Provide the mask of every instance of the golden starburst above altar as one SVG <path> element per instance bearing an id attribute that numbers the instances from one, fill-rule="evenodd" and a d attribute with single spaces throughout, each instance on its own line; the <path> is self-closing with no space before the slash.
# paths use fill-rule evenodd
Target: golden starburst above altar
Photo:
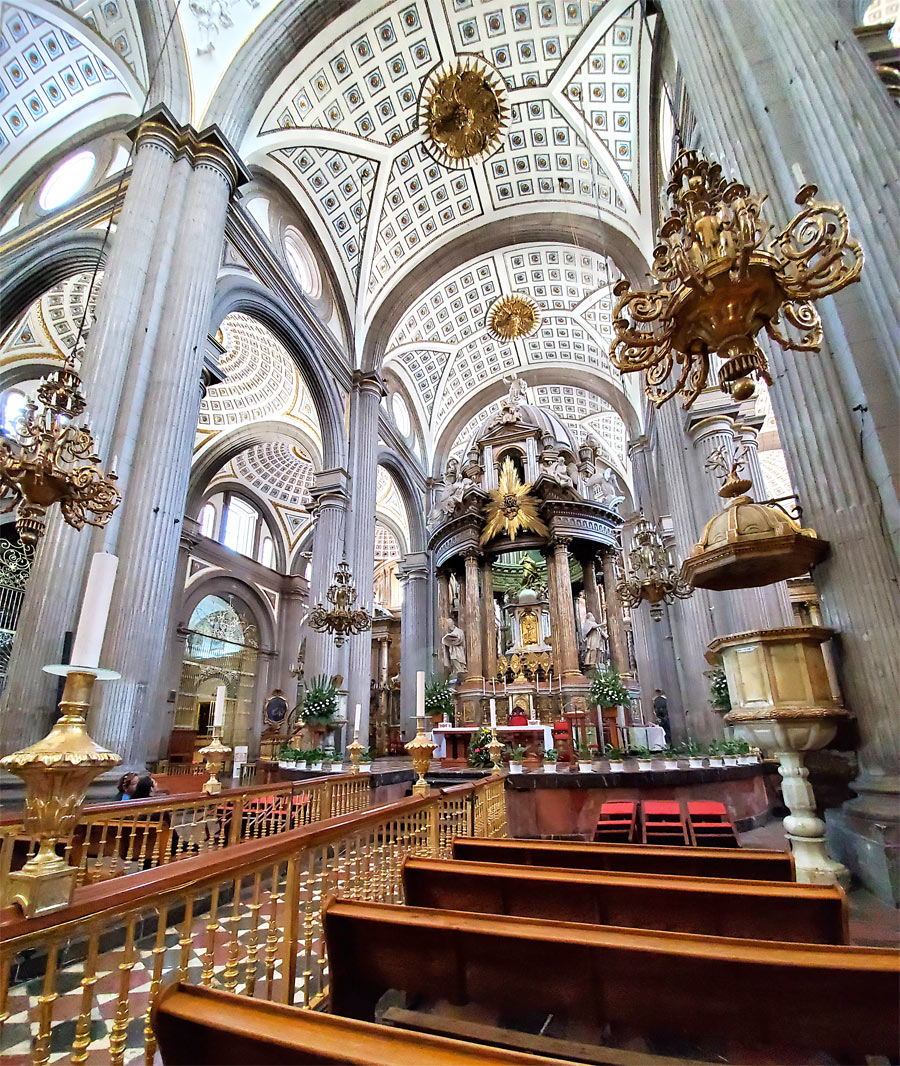
<path id="1" fill-rule="evenodd" d="M 489 68 L 473 56 L 450 67 L 440 67 L 433 72 L 425 87 L 420 104 L 420 126 L 424 130 L 429 151 L 448 168 L 470 167 L 471 161 L 498 148 L 507 122 L 508 110 L 504 103 L 504 82 Z"/>
<path id="2" fill-rule="evenodd" d="M 490 501 L 484 506 L 487 522 L 480 538 L 482 545 L 504 532 L 513 541 L 520 530 L 532 531 L 541 536 L 549 536 L 549 530 L 537 513 L 538 500 L 530 495 L 531 483 L 524 484 L 512 459 L 507 456 L 501 468 L 498 488 L 490 491 Z"/>
<path id="3" fill-rule="evenodd" d="M 527 296 L 518 292 L 502 297 L 495 302 L 488 313 L 486 324 L 490 335 L 495 339 L 509 341 L 528 336 L 536 330 L 540 322 L 540 312 L 535 302 Z"/>

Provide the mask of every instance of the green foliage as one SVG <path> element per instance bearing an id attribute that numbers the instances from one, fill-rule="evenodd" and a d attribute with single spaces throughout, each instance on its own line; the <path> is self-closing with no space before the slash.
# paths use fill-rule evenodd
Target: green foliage
<path id="1" fill-rule="evenodd" d="M 491 742 L 493 734 L 489 728 L 483 728 L 473 734 L 469 744 L 467 760 L 469 766 L 476 768 L 488 768 L 492 766 L 488 746 Z"/>
<path id="2" fill-rule="evenodd" d="M 295 762 L 303 760 L 305 754 L 302 750 L 296 749 L 288 743 L 284 743 L 279 749 L 278 754 L 278 759 L 284 761 Z"/>
<path id="3" fill-rule="evenodd" d="M 611 761 L 623 761 L 626 755 L 625 750 L 612 744 L 605 749 L 605 756 Z"/>
<path id="4" fill-rule="evenodd" d="M 662 753 L 665 759 L 678 759 L 682 753 L 679 745 L 667 744 L 664 748 Z"/>
<path id="5" fill-rule="evenodd" d="M 730 711 L 732 706 L 728 688 L 726 675 L 723 667 L 719 666 L 713 669 L 710 674 L 710 701 L 715 708 L 725 711 Z"/>
<path id="6" fill-rule="evenodd" d="M 338 710 L 338 692 L 333 680 L 325 675 L 319 675 L 310 679 L 299 705 L 300 720 L 308 724 L 323 724 L 331 721 Z"/>
<path id="7" fill-rule="evenodd" d="M 555 763 L 558 759 L 559 753 L 556 749 L 551 748 L 544 751 L 543 754 L 543 761 Z"/>
<path id="8" fill-rule="evenodd" d="M 712 758 L 720 757 L 723 753 L 723 742 L 714 740 L 709 742 L 707 749 L 707 755 Z"/>
<path id="9" fill-rule="evenodd" d="M 578 744 L 576 749 L 579 761 L 585 762 L 592 760 L 592 750 L 587 743 Z"/>
<path id="10" fill-rule="evenodd" d="M 433 677 L 426 686 L 425 693 L 425 710 L 427 714 L 437 716 L 446 715 L 452 719 L 454 708 L 454 702 L 451 689 L 447 680 L 437 677 Z"/>
<path id="11" fill-rule="evenodd" d="M 636 746 L 631 748 L 631 753 L 635 758 L 642 759 L 649 759 L 653 756 L 650 748 L 646 746 Z"/>
<path id="12" fill-rule="evenodd" d="M 611 665 L 602 671 L 596 671 L 591 682 L 590 697 L 593 703 L 600 707 L 615 707 L 629 704 L 629 694 L 622 682 L 619 674 Z"/>
<path id="13" fill-rule="evenodd" d="M 508 748 L 508 753 L 510 761 L 515 762 L 523 762 L 526 752 L 526 748 L 519 746 Z"/>
<path id="14" fill-rule="evenodd" d="M 371 748 L 365 747 L 360 753 L 360 763 L 370 763 L 373 758 L 373 753 Z"/>
<path id="15" fill-rule="evenodd" d="M 724 740 L 721 745 L 721 750 L 723 755 L 731 757 L 736 757 L 742 754 L 741 749 L 741 743 L 736 740 Z"/>
<path id="16" fill-rule="evenodd" d="M 749 743 L 746 739 L 741 738 L 734 741 L 736 747 L 737 755 L 746 756 L 751 754 L 751 747 Z"/>
<path id="17" fill-rule="evenodd" d="M 702 756 L 702 747 L 698 742 L 690 738 L 681 744 L 681 751 L 685 757 L 696 758 Z"/>

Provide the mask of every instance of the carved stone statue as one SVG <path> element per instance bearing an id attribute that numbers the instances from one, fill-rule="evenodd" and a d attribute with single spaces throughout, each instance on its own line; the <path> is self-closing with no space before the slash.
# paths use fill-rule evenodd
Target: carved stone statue
<path id="1" fill-rule="evenodd" d="M 451 673 L 465 673 L 467 665 L 465 646 L 465 633 L 449 618 L 444 618 L 445 631 L 441 641 L 449 656 Z"/>
<path id="2" fill-rule="evenodd" d="M 588 482 L 593 491 L 595 499 L 608 507 L 615 509 L 624 501 L 625 497 L 621 492 L 617 477 L 611 468 L 607 467 L 595 474 Z"/>
<path id="3" fill-rule="evenodd" d="M 503 379 L 510 382 L 507 397 L 501 401 L 501 409 L 496 420 L 499 424 L 510 424 L 517 423 L 520 419 L 519 408 L 521 404 L 527 403 L 527 386 L 524 380 L 514 374 L 509 378 Z"/>
<path id="4" fill-rule="evenodd" d="M 583 662 L 584 667 L 596 667 L 601 660 L 601 653 L 605 650 L 606 636 L 604 628 L 594 617 L 592 612 L 587 612 L 583 628 L 584 649 Z"/>
<path id="5" fill-rule="evenodd" d="M 449 459 L 444 476 L 444 485 L 438 489 L 434 506 L 429 515 L 429 525 L 434 525 L 446 520 L 451 517 L 461 503 L 464 497 L 474 486 L 472 480 L 467 477 L 460 478 L 458 463 L 456 459 Z"/>
<path id="6" fill-rule="evenodd" d="M 570 475 L 564 459 L 560 456 L 555 456 L 545 467 L 546 475 L 556 481 L 562 488 L 574 488 L 574 483 Z"/>

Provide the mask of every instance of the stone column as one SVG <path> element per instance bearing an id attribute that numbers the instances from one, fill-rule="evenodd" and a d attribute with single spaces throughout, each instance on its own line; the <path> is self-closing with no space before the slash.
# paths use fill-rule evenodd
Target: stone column
<path id="1" fill-rule="evenodd" d="M 797 210 L 792 202 L 798 181 L 791 169 L 799 164 L 803 180 L 819 183 L 824 199 L 843 203 L 868 258 L 859 283 L 818 303 L 826 340 L 819 355 L 802 356 L 771 346 L 772 401 L 791 479 L 804 505 L 804 521 L 831 543 L 831 556 L 814 572 L 825 622 L 840 633 L 843 669 L 842 686 L 861 730 L 860 775 L 852 787 L 860 796 L 828 819 L 837 855 L 885 899 L 900 896 L 900 805 L 900 718 L 893 709 L 900 684 L 900 599 L 896 594 L 900 568 L 890 537 L 897 534 L 900 451 L 895 440 L 898 397 L 895 239 L 890 238 L 897 184 L 894 138 L 895 110 L 868 57 L 854 37 L 845 6 L 834 0 L 819 0 L 812 20 L 804 7 L 747 0 L 663 0 L 663 11 L 704 145 L 738 173 L 756 193 L 768 193 L 767 216 L 784 226 Z"/>
<path id="2" fill-rule="evenodd" d="M 428 672 L 429 654 L 427 635 L 428 603 L 428 555 L 424 552 L 406 554 L 402 559 L 399 570 L 403 583 L 400 639 L 401 645 L 400 674 L 401 726 L 405 735 L 408 730 L 411 737 L 415 734 L 416 672 L 423 671 Z"/>
<path id="3" fill-rule="evenodd" d="M 480 553 L 475 549 L 467 549 L 464 554 L 465 562 L 465 621 L 461 623 L 466 635 L 467 668 L 465 681 L 466 685 L 476 685 L 480 689 L 483 683 L 483 646 L 482 625 L 480 615 L 483 606 L 479 584 L 479 563 Z"/>
<path id="4" fill-rule="evenodd" d="M 622 606 L 616 587 L 616 576 L 615 556 L 610 550 L 602 554 L 603 581 L 606 609 L 606 619 L 609 636 L 610 659 L 613 667 L 621 674 L 630 674 L 630 668 Z"/>
<path id="5" fill-rule="evenodd" d="M 497 647 L 498 637 L 494 604 L 492 568 L 492 563 L 489 558 L 485 558 L 482 563 L 482 604 L 484 628 L 484 667 L 485 677 L 489 679 L 495 677 L 498 669 L 498 654 Z"/>
<path id="6" fill-rule="evenodd" d="M 599 623 L 602 619 L 602 603 L 597 580 L 596 563 L 596 555 L 590 555 L 582 562 L 585 602 L 586 610 L 591 613 Z"/>
<path id="7" fill-rule="evenodd" d="M 378 437 L 378 410 L 384 387 L 379 376 L 355 371 L 350 409 L 351 473 L 351 495 L 347 534 L 347 552 L 358 594 L 357 606 L 372 612 L 373 596 Z M 347 688 L 349 710 L 352 715 L 357 702 L 361 705 L 362 715 L 360 729 L 361 742 L 366 743 L 369 735 L 369 713 L 371 665 L 371 634 L 367 632 L 351 638 L 349 644 Z"/>
<path id="8" fill-rule="evenodd" d="M 379 654 L 377 683 L 378 699 L 378 721 L 376 727 L 376 747 L 380 755 L 387 754 L 387 726 L 389 702 L 388 680 L 389 656 L 391 641 L 390 637 L 384 636 L 377 638 Z"/>
<path id="9" fill-rule="evenodd" d="M 437 582 L 436 641 L 435 672 L 442 671 L 446 673 L 449 669 L 449 656 L 440 641 L 444 633 L 444 620 L 450 617 L 450 580 L 448 571 L 442 568 L 437 571 Z"/>
<path id="10" fill-rule="evenodd" d="M 306 609 L 303 602 L 306 582 L 300 577 L 293 574 L 283 579 L 279 604 L 279 630 L 277 671 L 278 685 L 291 709 L 296 702 L 297 680 L 295 673 L 301 636 L 301 623 Z M 271 693 L 265 692 L 262 697 L 267 698 Z"/>
<path id="11" fill-rule="evenodd" d="M 308 605 L 310 609 L 318 602 L 325 603 L 328 587 L 333 583 L 335 571 L 344 556 L 346 510 L 349 503 L 349 475 L 342 467 L 316 473 L 311 493 L 317 513 L 310 569 Z M 333 636 L 326 633 L 318 633 L 307 625 L 302 627 L 301 641 L 305 638 L 304 673 L 305 678 L 322 675 L 331 677 L 340 672 L 339 668 L 340 650 L 335 645 Z"/>
<path id="12" fill-rule="evenodd" d="M 180 685 L 186 649 L 187 632 L 186 627 L 189 620 L 184 611 L 189 558 L 200 540 L 198 521 L 185 516 L 181 532 L 175 578 L 172 591 L 165 664 L 162 675 L 168 679 L 165 684 L 166 719 L 162 730 L 167 737 L 175 723 L 177 708 L 177 695 Z M 174 690 L 176 694 L 175 700 L 169 703 L 169 694 Z"/>
<path id="13" fill-rule="evenodd" d="M 548 580 L 550 599 L 553 655 L 558 675 L 564 684 L 584 680 L 579 669 L 574 607 L 568 551 L 569 538 L 559 537 L 554 540 L 547 554 Z"/>
<path id="14" fill-rule="evenodd" d="M 104 647 L 104 661 L 122 674 L 121 679 L 101 686 L 90 728 L 96 741 L 121 754 L 125 766 L 139 765 L 166 746 L 161 674 L 180 536 L 199 409 L 202 364 L 224 234 L 227 205 L 238 184 L 250 175 L 214 128 L 201 135 L 188 126 L 176 131 L 165 129 L 175 154 L 162 218 L 172 227 L 160 254 L 151 297 L 143 306 L 134 338 L 134 361 L 121 394 L 121 414 L 112 440 L 119 457 L 123 502 L 104 533 L 103 545 L 120 557 Z"/>
<path id="15" fill-rule="evenodd" d="M 171 241 L 178 221 L 164 210 L 176 154 L 171 134 L 179 127 L 166 108 L 157 108 L 130 134 L 136 142 L 127 190 L 110 244 L 96 307 L 97 317 L 87 341 L 81 372 L 97 450 L 107 470 L 114 454 L 113 431 L 121 414 L 123 388 L 139 354 L 139 343 L 133 344 L 143 305 L 154 296 L 150 279 L 157 276 L 166 245 Z M 0 711 L 4 752 L 21 747 L 43 737 L 56 715 L 57 678 L 43 672 L 43 666 L 61 661 L 65 632 L 74 630 L 94 541 L 90 528 L 78 532 L 64 522 L 57 508 L 53 508 L 28 581 Z"/>

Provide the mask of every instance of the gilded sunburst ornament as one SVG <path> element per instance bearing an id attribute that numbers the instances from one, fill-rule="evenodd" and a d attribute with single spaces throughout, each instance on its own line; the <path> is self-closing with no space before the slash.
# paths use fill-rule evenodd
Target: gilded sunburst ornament
<path id="1" fill-rule="evenodd" d="M 504 84 L 498 76 L 475 58 L 468 58 L 450 67 L 439 67 L 432 74 L 423 91 L 420 108 L 420 125 L 425 132 L 429 149 L 438 160 L 449 168 L 468 167 L 473 160 L 497 148 L 506 125 L 507 111 L 504 102 Z"/>
<path id="2" fill-rule="evenodd" d="M 487 316 L 487 328 L 492 338 L 503 341 L 510 341 L 530 335 L 536 330 L 540 322 L 540 312 L 535 302 L 529 297 L 519 292 L 499 298 L 492 306 Z"/>
<path id="3" fill-rule="evenodd" d="M 530 495 L 531 483 L 523 484 L 512 459 L 508 455 L 501 467 L 498 488 L 490 491 L 490 500 L 485 506 L 486 524 L 479 541 L 483 545 L 501 533 L 505 533 L 513 541 L 520 530 L 532 531 L 542 536 L 549 536 L 548 528 L 537 513 L 538 500 Z"/>

